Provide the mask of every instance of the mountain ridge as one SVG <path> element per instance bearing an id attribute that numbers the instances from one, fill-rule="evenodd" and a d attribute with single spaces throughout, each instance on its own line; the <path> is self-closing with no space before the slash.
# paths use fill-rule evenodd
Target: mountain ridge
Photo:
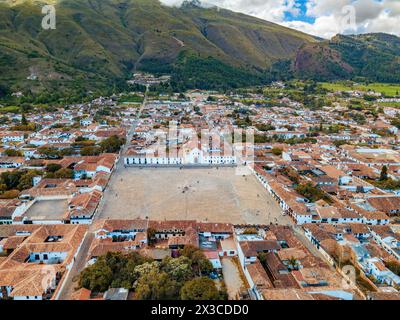
<path id="1" fill-rule="evenodd" d="M 0 0 L 0 80 L 1 92 L 25 91 L 34 94 L 54 92 L 80 95 L 89 90 L 111 90 L 125 86 L 127 78 L 135 71 L 143 71 L 158 74 L 172 74 L 172 84 L 175 90 L 184 90 L 188 88 L 213 89 L 226 89 L 243 86 L 262 84 L 275 79 L 295 77 L 320 81 L 361 78 L 373 81 L 400 82 L 400 38 L 389 34 L 338 35 L 329 40 L 324 40 L 265 20 L 215 7 L 204 8 L 190 2 L 178 8 L 163 5 L 157 0 Z M 57 30 L 42 30 L 41 25 L 43 4 L 54 4 L 57 12 Z"/>
<path id="2" fill-rule="evenodd" d="M 299 77 L 306 78 L 312 78 L 316 80 L 326 81 L 357 78 L 365 78 L 366 80 L 380 82 L 400 82 L 400 38 L 394 35 L 382 33 L 367 33 L 369 34 L 349 35 L 336 35 L 330 40 L 322 41 L 318 43 L 308 44 L 303 45 L 297 53 L 294 62 L 294 74 Z"/>
<path id="3" fill-rule="evenodd" d="M 283 58 L 292 59 L 299 47 L 305 43 L 316 41 L 314 37 L 266 21 L 223 9 L 191 7 L 178 8 L 165 6 L 156 0 L 53 0 L 47 1 L 21 0 L 13 2 L 8 0 L 0 2 L 0 46 L 3 50 L 0 56 L 0 68 L 4 70 L 2 80 L 22 80 L 30 76 L 30 69 L 35 69 L 39 80 L 44 82 L 48 80 L 87 79 L 123 78 L 135 70 L 156 71 L 155 65 L 159 66 L 161 72 L 169 72 L 175 68 L 176 63 L 184 61 L 182 55 L 196 56 L 200 59 L 212 58 L 225 65 L 259 74 L 266 70 L 276 61 Z M 40 30 L 42 16 L 39 5 L 44 3 L 55 4 L 57 15 L 57 30 Z M 9 64 L 10 55 L 15 58 L 10 60 L 15 63 Z"/>

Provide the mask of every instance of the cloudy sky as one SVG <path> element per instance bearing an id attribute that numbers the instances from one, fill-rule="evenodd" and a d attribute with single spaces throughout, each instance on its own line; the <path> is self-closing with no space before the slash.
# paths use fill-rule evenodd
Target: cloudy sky
<path id="1" fill-rule="evenodd" d="M 400 0 L 202 0 L 201 2 L 216 6 L 251 15 L 325 38 L 330 38 L 338 33 L 343 33 L 347 34 L 352 33 L 383 32 L 395 34 L 400 36 Z M 170 5 L 179 5 L 184 0 L 161 0 L 161 2 Z"/>

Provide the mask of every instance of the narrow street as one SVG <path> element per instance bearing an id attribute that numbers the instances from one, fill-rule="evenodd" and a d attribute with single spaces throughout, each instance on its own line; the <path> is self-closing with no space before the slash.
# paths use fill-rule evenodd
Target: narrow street
<path id="1" fill-rule="evenodd" d="M 129 147 L 135 130 L 140 120 L 140 118 L 146 106 L 147 102 L 149 89 L 149 85 L 147 85 L 145 94 L 144 99 L 137 115 L 137 119 L 133 122 L 126 136 L 126 142 L 124 146 L 122 148 L 120 152 L 120 157 L 118 162 L 116 165 L 115 170 L 121 169 L 122 166 L 123 168 L 123 156 L 126 152 Z"/>
<path id="2" fill-rule="evenodd" d="M 294 225 L 293 228 L 293 230 L 296 236 L 309 251 L 315 256 L 321 259 L 325 262 L 327 262 L 325 258 L 319 250 L 307 239 L 302 230 L 301 226 Z M 327 263 L 331 269 L 331 270 L 335 270 L 335 269 L 331 264 Z"/>
<path id="3" fill-rule="evenodd" d="M 79 274 L 84 268 L 88 259 L 89 250 L 92 242 L 94 238 L 94 234 L 89 226 L 89 230 L 86 235 L 81 246 L 74 263 L 66 278 L 64 280 L 64 284 L 60 291 L 58 295 L 57 300 L 70 300 L 76 286 L 77 286 L 77 282 L 72 282 L 77 278 Z M 147 85 L 144 99 L 137 116 L 137 120 L 133 122 L 127 134 L 126 141 L 120 152 L 120 158 L 116 164 L 110 179 L 115 179 L 115 171 L 124 169 L 123 156 L 127 150 L 130 144 L 133 134 L 133 133 L 137 126 L 139 120 L 142 113 L 145 108 L 147 101 L 147 97 L 149 89 L 149 85 Z M 104 196 L 99 205 L 94 218 L 95 221 L 98 216 L 103 216 L 96 213 L 102 212 L 104 205 Z M 104 191 L 107 192 L 107 189 Z"/>
<path id="4" fill-rule="evenodd" d="M 90 247 L 92 242 L 94 238 L 94 233 L 89 230 L 86 235 L 73 265 L 67 276 L 64 280 L 64 284 L 59 293 L 57 300 L 70 300 L 75 288 L 77 287 L 78 283 L 72 280 L 76 280 L 80 272 L 84 269 L 88 256 Z"/>

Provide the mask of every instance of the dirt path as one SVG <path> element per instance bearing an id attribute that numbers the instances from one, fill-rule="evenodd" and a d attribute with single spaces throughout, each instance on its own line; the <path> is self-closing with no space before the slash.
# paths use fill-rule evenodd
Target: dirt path
<path id="1" fill-rule="evenodd" d="M 240 271 L 239 271 L 237 266 L 232 258 L 228 258 L 224 257 L 221 261 L 223 269 L 222 269 L 225 282 L 226 286 L 228 292 L 229 300 L 237 300 L 237 296 L 239 295 L 241 291 L 245 290 L 245 285 L 241 277 Z"/>

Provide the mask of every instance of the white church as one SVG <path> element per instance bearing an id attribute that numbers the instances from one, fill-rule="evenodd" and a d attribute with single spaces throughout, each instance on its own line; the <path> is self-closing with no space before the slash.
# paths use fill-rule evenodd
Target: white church
<path id="1" fill-rule="evenodd" d="M 124 157 L 124 163 L 126 166 L 145 165 L 211 165 L 209 166 L 218 165 L 236 165 L 238 161 L 232 149 L 232 148 L 226 146 L 222 147 L 212 147 L 208 144 L 202 143 L 195 141 L 189 141 L 174 150 L 161 150 L 155 146 L 148 149 L 138 151 L 130 149 Z"/>

